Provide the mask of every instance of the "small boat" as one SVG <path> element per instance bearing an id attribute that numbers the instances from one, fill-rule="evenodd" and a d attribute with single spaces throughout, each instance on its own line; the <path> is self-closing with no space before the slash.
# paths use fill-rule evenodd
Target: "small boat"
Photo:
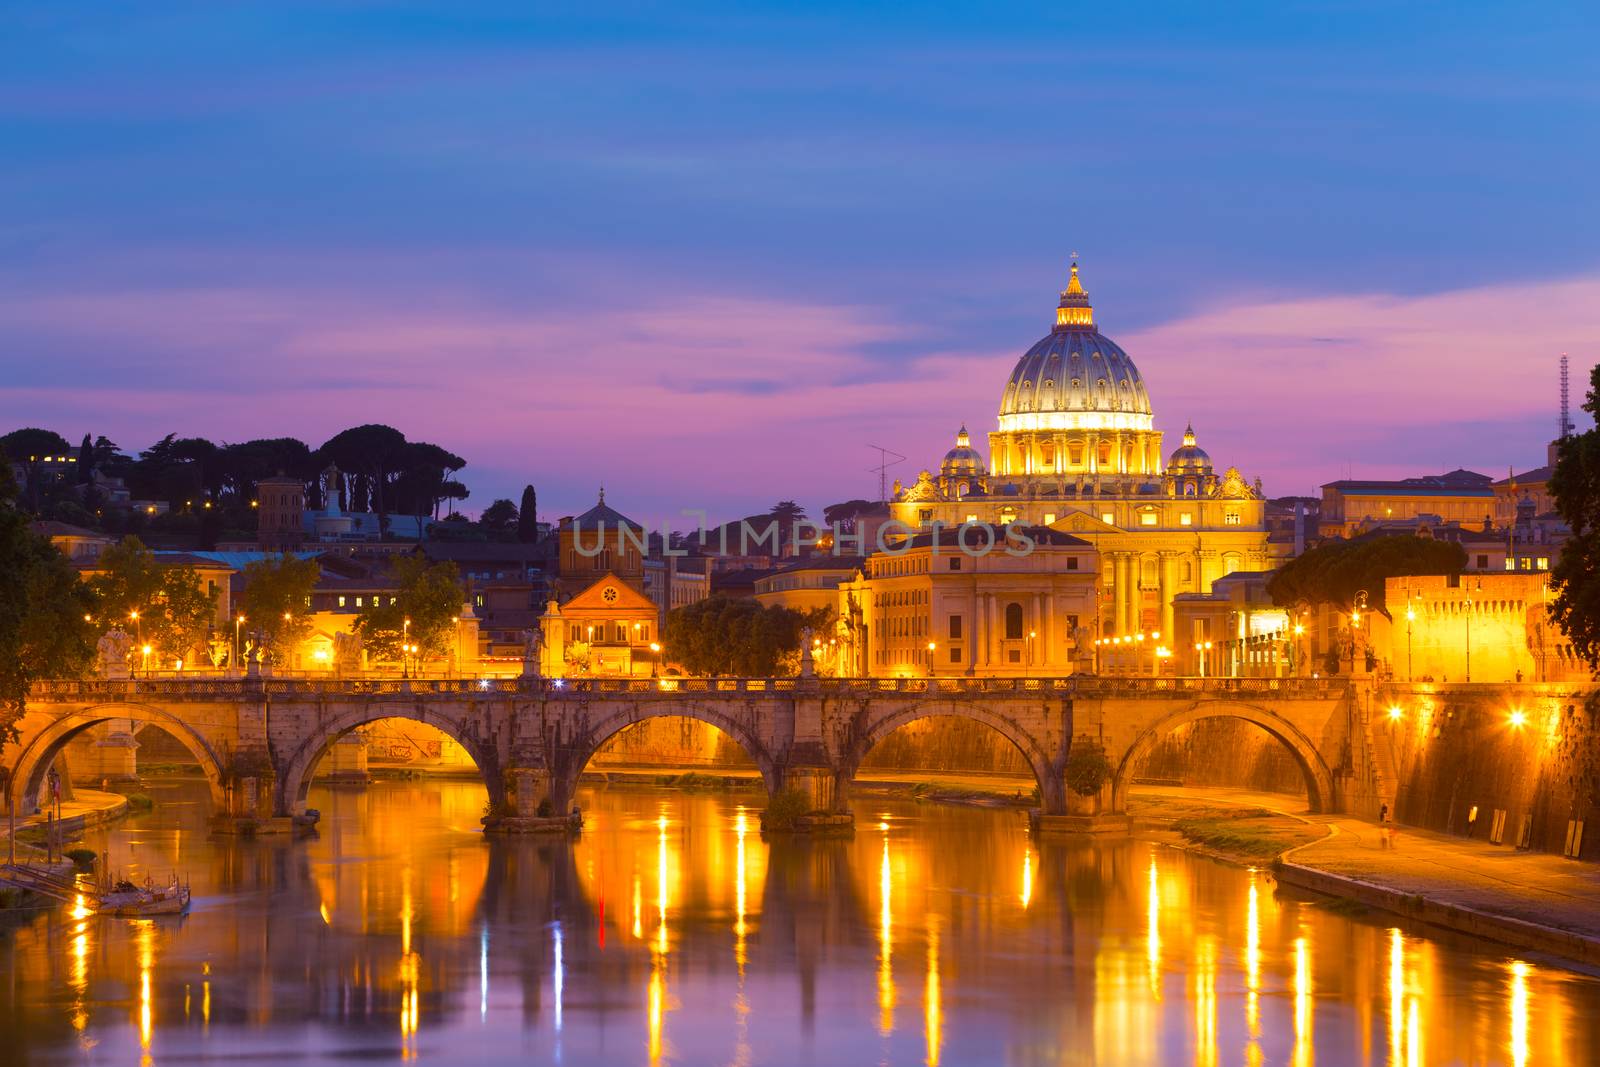
<path id="1" fill-rule="evenodd" d="M 173 877 L 166 887 L 156 887 L 148 883 L 142 888 L 126 881 L 119 882 L 101 896 L 96 911 L 119 917 L 141 917 L 161 915 L 181 915 L 188 911 L 191 899 L 190 887 Z"/>

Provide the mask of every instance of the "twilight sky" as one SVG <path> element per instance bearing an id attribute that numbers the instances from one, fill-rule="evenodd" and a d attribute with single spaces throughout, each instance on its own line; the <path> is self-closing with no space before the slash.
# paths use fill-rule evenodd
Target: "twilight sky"
<path id="1" fill-rule="evenodd" d="M 472 510 L 535 482 L 544 518 L 587 507 L 599 482 L 624 512 L 657 521 L 692 507 L 731 517 L 791 496 L 812 508 L 876 491 L 874 444 L 910 455 L 897 476 L 937 463 L 959 423 L 987 433 L 1012 362 L 1050 327 L 1069 252 L 1078 249 L 1102 330 L 1129 351 L 1145 376 L 1170 447 L 1191 419 L 1207 450 L 1283 495 L 1339 477 L 1536 467 L 1556 426 L 1558 354 L 1572 353 L 1578 395 L 1600 353 L 1600 82 L 1595 5 L 1328 3 L 632 5 L 269 3 L 10 6 L 0 36 L 0 431 L 41 424 L 75 441 L 88 431 L 140 450 L 168 431 L 226 441 L 289 434 L 316 445 L 346 426 L 377 420 L 467 456 Z"/>

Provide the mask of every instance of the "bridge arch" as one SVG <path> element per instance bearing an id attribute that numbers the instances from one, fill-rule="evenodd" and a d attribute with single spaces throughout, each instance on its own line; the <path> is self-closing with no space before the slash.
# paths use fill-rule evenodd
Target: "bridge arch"
<path id="1" fill-rule="evenodd" d="M 1180 727 L 1203 720 L 1217 718 L 1236 718 L 1252 723 L 1264 730 L 1288 750 L 1305 779 L 1309 807 L 1312 812 L 1332 811 L 1335 801 L 1333 776 L 1315 743 L 1290 720 L 1268 709 L 1239 701 L 1217 700 L 1198 702 L 1182 710 L 1166 715 L 1145 728 L 1117 764 L 1112 781 L 1112 811 L 1126 811 L 1126 794 L 1135 770 L 1159 742 Z"/>
<path id="2" fill-rule="evenodd" d="M 582 731 L 552 745 L 550 796 L 556 811 L 568 811 L 582 771 L 605 744 L 628 727 L 651 719 L 688 718 L 712 725 L 733 740 L 751 760 L 760 772 L 769 795 L 783 786 L 782 771 L 768 746 L 755 727 L 732 715 L 718 711 L 696 701 L 668 700 L 619 702 L 617 706 L 603 712 Z"/>
<path id="3" fill-rule="evenodd" d="M 1035 733 L 1008 717 L 980 703 L 954 700 L 925 700 L 902 706 L 868 721 L 855 735 L 842 757 L 839 772 L 839 802 L 842 806 L 862 762 L 874 747 L 895 731 L 913 722 L 940 717 L 965 719 L 986 725 L 1002 736 L 1018 750 L 1034 775 L 1040 792 L 1041 806 L 1048 814 L 1065 811 L 1063 764 L 1057 756 L 1047 751 Z M 1070 736 L 1070 721 L 1063 736 Z"/>
<path id="4" fill-rule="evenodd" d="M 220 813 L 227 811 L 227 797 L 223 782 L 227 776 L 224 758 L 200 731 L 176 715 L 154 706 L 128 702 L 118 702 L 89 707 L 57 718 L 22 743 L 7 782 L 5 800 L 20 814 L 32 812 L 36 806 L 47 770 L 66 745 L 88 729 L 108 722 L 126 720 L 156 727 L 180 742 L 200 765 L 208 782 L 214 811 Z"/>
<path id="5" fill-rule="evenodd" d="M 374 703 L 350 709 L 319 724 L 279 766 L 274 801 L 275 815 L 292 815 L 304 812 L 313 773 L 334 743 L 355 729 L 387 719 L 408 719 L 434 727 L 461 745 L 471 757 L 483 780 L 491 804 L 498 807 L 506 800 L 507 792 L 499 757 L 493 743 L 485 741 L 463 728 L 463 724 L 433 709 L 424 702 L 401 704 Z"/>

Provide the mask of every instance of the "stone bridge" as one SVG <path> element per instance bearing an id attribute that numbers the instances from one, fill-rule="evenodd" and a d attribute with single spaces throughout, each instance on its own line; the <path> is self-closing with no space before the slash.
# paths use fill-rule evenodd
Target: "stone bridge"
<path id="1" fill-rule="evenodd" d="M 953 716 L 984 723 L 1017 747 L 1037 779 L 1045 825 L 1066 825 L 1077 817 L 1125 813 L 1126 792 L 1144 756 L 1175 729 L 1201 720 L 1228 716 L 1257 724 L 1286 748 L 1302 773 L 1312 810 L 1367 809 L 1393 797 L 1370 750 L 1370 696 L 1359 683 L 1306 679 L 1139 679 L 1080 677 L 1050 679 L 602 679 L 322 680 L 251 678 L 51 682 L 36 686 L 15 740 L 0 751 L 8 804 L 23 814 L 35 811 L 47 772 L 65 744 L 103 722 L 127 722 L 160 728 L 183 744 L 205 771 L 221 825 L 280 826 L 303 810 L 314 770 L 336 742 L 361 726 L 388 718 L 412 719 L 434 726 L 462 745 L 475 762 L 497 811 L 530 816 L 546 798 L 557 813 L 568 810 L 580 775 L 596 751 L 618 732 L 645 719 L 678 715 L 710 723 L 737 742 L 759 768 L 768 789 L 800 788 L 817 811 L 845 812 L 857 767 L 877 743 L 901 726 L 928 717 Z M 1079 747 L 1099 748 L 1110 759 L 1111 775 L 1098 796 L 1081 797 L 1066 787 L 1067 758 Z"/>

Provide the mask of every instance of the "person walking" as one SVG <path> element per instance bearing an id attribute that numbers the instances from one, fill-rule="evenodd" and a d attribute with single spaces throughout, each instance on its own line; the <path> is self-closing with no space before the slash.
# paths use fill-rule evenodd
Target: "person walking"
<path id="1" fill-rule="evenodd" d="M 1389 804 L 1385 803 L 1380 806 L 1379 820 L 1380 824 L 1380 848 L 1387 849 L 1392 847 Z"/>

